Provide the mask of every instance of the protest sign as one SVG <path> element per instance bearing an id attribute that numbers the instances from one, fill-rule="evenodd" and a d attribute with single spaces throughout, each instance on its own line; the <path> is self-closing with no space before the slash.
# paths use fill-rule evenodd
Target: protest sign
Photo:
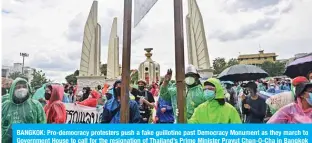
<path id="1" fill-rule="evenodd" d="M 103 110 L 102 106 L 101 108 L 99 108 L 89 107 L 77 104 L 76 106 L 74 103 L 65 103 L 66 108 L 67 118 L 66 122 L 67 124 L 78 123 L 91 124 L 100 123 L 101 121 Z"/>
<path id="2" fill-rule="evenodd" d="M 266 104 L 269 105 L 270 109 L 276 110 L 275 111 L 288 104 L 293 102 L 294 101 L 294 97 L 291 92 L 283 92 L 275 95 L 272 95 L 271 97 L 266 100 Z"/>

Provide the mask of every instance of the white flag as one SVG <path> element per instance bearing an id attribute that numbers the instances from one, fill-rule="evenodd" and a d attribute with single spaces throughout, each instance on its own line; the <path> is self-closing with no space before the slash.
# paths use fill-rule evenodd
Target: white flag
<path id="1" fill-rule="evenodd" d="M 154 5 L 158 0 L 135 0 L 134 3 L 134 26 L 135 28 L 138 24 L 144 17 Z"/>

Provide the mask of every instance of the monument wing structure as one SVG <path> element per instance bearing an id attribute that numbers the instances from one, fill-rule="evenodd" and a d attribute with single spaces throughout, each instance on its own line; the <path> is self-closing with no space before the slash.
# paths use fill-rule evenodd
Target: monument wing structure
<path id="1" fill-rule="evenodd" d="M 79 76 L 96 76 L 100 75 L 100 56 L 101 50 L 100 52 L 101 42 L 101 27 L 98 23 L 98 3 L 97 1 L 93 1 L 92 6 L 87 19 L 84 29 L 83 41 L 82 48 L 80 64 Z"/>
<path id="2" fill-rule="evenodd" d="M 201 13 L 197 3 L 196 0 L 188 0 L 188 14 L 186 17 L 187 42 L 188 56 L 188 63 L 194 65 L 198 70 L 201 75 L 202 76 L 207 77 L 211 77 L 212 75 L 212 71 L 208 52 L 208 48 L 205 33 L 204 25 Z"/>

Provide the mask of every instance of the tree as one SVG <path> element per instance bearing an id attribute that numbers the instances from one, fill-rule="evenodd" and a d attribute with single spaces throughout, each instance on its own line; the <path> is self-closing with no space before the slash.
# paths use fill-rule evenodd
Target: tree
<path id="1" fill-rule="evenodd" d="M 101 74 L 102 75 L 107 76 L 107 64 L 102 64 L 100 68 Z"/>
<path id="2" fill-rule="evenodd" d="M 28 82 L 28 79 L 25 75 L 20 72 L 13 72 L 15 73 L 11 73 L 9 74 L 9 78 L 10 78 L 14 80 L 18 77 L 26 79 Z"/>
<path id="3" fill-rule="evenodd" d="M 225 60 L 225 58 L 221 58 L 219 57 L 213 60 L 214 75 L 215 74 L 220 74 L 226 67 L 227 69 L 227 64 Z"/>
<path id="4" fill-rule="evenodd" d="M 68 84 L 69 83 L 73 83 L 75 86 L 77 83 L 77 76 L 79 76 L 79 70 L 76 70 L 74 73 L 67 76 L 65 78 Z"/>
<path id="5" fill-rule="evenodd" d="M 219 58 L 217 58 L 214 60 L 213 61 L 214 74 L 220 74 L 222 71 L 231 66 L 239 64 L 238 60 L 234 58 L 232 58 L 227 62 L 226 63 L 225 58 L 217 57 Z"/>
<path id="6" fill-rule="evenodd" d="M 232 58 L 232 59 L 229 60 L 227 64 L 227 68 L 228 67 L 235 65 L 238 65 L 239 63 L 237 59 Z"/>
<path id="7" fill-rule="evenodd" d="M 31 82 L 31 86 L 34 87 L 41 86 L 46 83 L 50 82 L 51 81 L 47 79 L 45 75 L 45 73 L 43 73 L 41 69 L 40 71 L 34 70 L 34 71 L 33 75 L 32 73 L 33 79 Z"/>
<path id="8" fill-rule="evenodd" d="M 275 77 L 273 76 L 278 76 L 283 75 L 285 68 L 285 63 L 279 62 L 275 62 L 275 63 L 268 61 L 267 61 L 260 65 L 261 68 L 267 72 L 270 76 Z"/>

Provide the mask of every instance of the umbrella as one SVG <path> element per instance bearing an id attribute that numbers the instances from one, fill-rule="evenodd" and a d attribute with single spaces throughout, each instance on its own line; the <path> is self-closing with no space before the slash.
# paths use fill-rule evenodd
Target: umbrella
<path id="1" fill-rule="evenodd" d="M 250 65 L 236 65 L 229 67 L 219 74 L 218 78 L 223 81 L 243 81 L 256 80 L 262 78 L 268 77 L 268 73 L 263 70 L 260 68 L 256 66 Z"/>
<path id="2" fill-rule="evenodd" d="M 284 74 L 292 78 L 294 78 L 298 76 L 305 76 L 309 73 L 308 72 L 312 70 L 312 53 L 311 53 L 306 56 L 296 59 L 292 62 L 288 64 L 286 70 Z"/>
<path id="3" fill-rule="evenodd" d="M 229 84 L 233 85 L 234 83 L 231 81 L 221 81 L 221 83 L 225 84 Z"/>

